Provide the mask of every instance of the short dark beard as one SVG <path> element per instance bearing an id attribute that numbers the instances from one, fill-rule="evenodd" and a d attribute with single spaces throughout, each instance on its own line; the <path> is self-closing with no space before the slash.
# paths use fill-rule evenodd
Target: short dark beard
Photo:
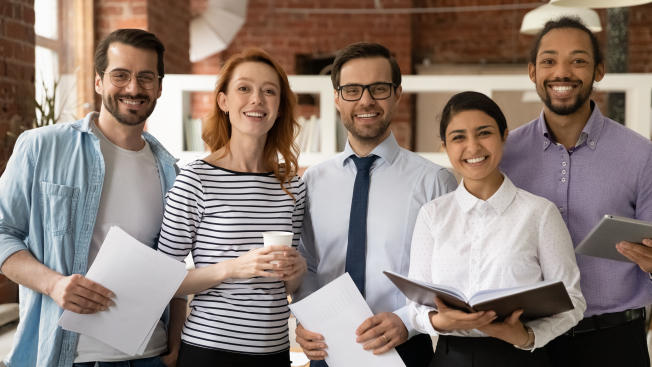
<path id="1" fill-rule="evenodd" d="M 388 116 L 387 118 L 383 120 L 369 132 L 363 132 L 356 128 L 353 118 L 351 119 L 344 118 L 342 115 L 342 121 L 345 127 L 353 137 L 357 140 L 361 142 L 374 142 L 384 135 L 390 125 L 392 120 L 392 116 Z"/>
<path id="2" fill-rule="evenodd" d="M 591 84 L 589 88 L 584 88 L 584 84 L 580 81 L 580 91 L 574 103 L 570 105 L 558 106 L 554 106 L 547 88 L 548 83 L 557 82 L 571 82 L 571 78 L 556 79 L 552 81 L 544 81 L 543 86 L 544 90 L 542 95 L 541 91 L 537 90 L 541 100 L 549 110 L 557 115 L 562 116 L 570 115 L 576 112 L 589 100 L 593 90 L 593 85 L 595 78 L 595 71 L 594 71 Z"/>
<path id="3" fill-rule="evenodd" d="M 143 123 L 152 113 L 156 105 L 156 99 L 151 104 L 150 109 L 146 111 L 144 115 L 140 116 L 137 115 L 137 111 L 133 110 L 129 110 L 130 116 L 120 112 L 118 105 L 118 99 L 143 99 L 146 103 L 150 101 L 149 96 L 141 94 L 135 96 L 129 95 L 115 95 L 112 99 L 110 95 L 107 94 L 102 96 L 103 103 L 108 112 L 121 124 L 128 126 L 137 126 Z M 136 116 L 136 121 L 131 120 L 131 116 Z"/>

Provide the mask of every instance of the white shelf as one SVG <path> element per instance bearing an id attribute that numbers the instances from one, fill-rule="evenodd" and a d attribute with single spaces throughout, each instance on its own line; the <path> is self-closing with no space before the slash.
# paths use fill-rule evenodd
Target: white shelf
<path id="1" fill-rule="evenodd" d="M 190 111 L 190 92 L 201 91 L 213 92 L 218 78 L 214 75 L 183 75 L 167 74 L 164 81 L 162 95 L 147 123 L 148 129 L 175 157 L 180 158 L 179 165 L 184 165 L 193 160 L 205 156 L 207 152 L 183 152 L 183 123 Z M 494 91 L 532 91 L 535 87 L 526 75 L 405 75 L 402 80 L 403 92 L 408 93 L 431 92 L 450 92 L 471 90 L 481 92 L 491 96 Z M 302 153 L 299 159 L 300 167 L 306 167 L 325 161 L 336 154 L 336 112 L 334 102 L 332 85 L 329 76 L 289 76 L 290 84 L 294 93 L 312 93 L 320 95 L 320 153 Z M 652 98 L 652 74 L 609 74 L 595 87 L 602 91 L 626 91 L 626 126 L 646 137 L 650 137 L 652 118 L 652 112 L 650 106 Z M 441 166 L 450 167 L 450 163 L 445 153 L 417 153 Z"/>

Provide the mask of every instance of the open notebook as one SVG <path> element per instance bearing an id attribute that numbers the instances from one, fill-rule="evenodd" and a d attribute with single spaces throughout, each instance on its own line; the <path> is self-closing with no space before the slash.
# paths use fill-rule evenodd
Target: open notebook
<path id="1" fill-rule="evenodd" d="M 504 319 L 518 309 L 523 309 L 524 313 L 520 316 L 520 320 L 532 320 L 550 316 L 574 309 L 572 302 L 562 282 L 554 280 L 545 281 L 526 286 L 504 289 L 495 289 L 479 291 L 468 299 L 462 292 L 453 287 L 418 281 L 390 271 L 384 271 L 385 275 L 396 285 L 407 298 L 416 303 L 436 308 L 435 295 L 449 307 L 467 312 L 495 311 L 499 319 Z"/>

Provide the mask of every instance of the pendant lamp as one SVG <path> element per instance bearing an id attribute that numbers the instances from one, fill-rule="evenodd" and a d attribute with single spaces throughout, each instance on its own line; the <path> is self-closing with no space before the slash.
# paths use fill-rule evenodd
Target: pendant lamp
<path id="1" fill-rule="evenodd" d="M 602 31 L 602 27 L 600 21 L 598 13 L 592 9 L 584 8 L 565 7 L 549 4 L 545 4 L 529 12 L 524 16 L 520 32 L 525 34 L 534 35 L 540 31 L 548 21 L 563 16 L 578 16 L 592 32 L 598 32 Z"/>
<path id="2" fill-rule="evenodd" d="M 551 0 L 550 4 L 561 6 L 574 7 L 601 8 L 611 8 L 626 7 L 640 5 L 652 2 L 652 0 Z"/>

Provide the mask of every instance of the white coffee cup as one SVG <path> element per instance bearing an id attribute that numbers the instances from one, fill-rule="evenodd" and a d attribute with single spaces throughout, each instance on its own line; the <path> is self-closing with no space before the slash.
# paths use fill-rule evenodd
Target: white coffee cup
<path id="1" fill-rule="evenodd" d="M 293 232 L 277 231 L 270 231 L 266 232 L 263 232 L 264 247 L 272 246 L 277 245 L 281 245 L 291 247 L 294 234 Z M 283 251 L 274 251 L 276 252 L 271 252 L 271 254 L 283 254 Z M 276 260 L 269 263 L 273 264 L 277 264 L 280 262 Z"/>

